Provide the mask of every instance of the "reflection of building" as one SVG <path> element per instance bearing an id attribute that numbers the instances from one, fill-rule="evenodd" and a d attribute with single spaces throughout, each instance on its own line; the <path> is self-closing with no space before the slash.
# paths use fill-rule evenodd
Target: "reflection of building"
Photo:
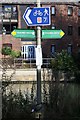
<path id="1" fill-rule="evenodd" d="M 56 39 L 42 40 L 42 44 L 43 52 L 44 57 L 50 56 L 56 52 L 60 52 L 62 49 L 66 49 L 71 55 L 71 53 L 75 53 L 77 54 L 80 50 L 80 41 L 79 43 L 80 35 L 80 8 L 78 3 L 74 4 L 76 3 L 50 3 L 46 4 L 48 3 L 44 4 L 43 3 L 42 7 L 49 6 L 51 9 L 51 25 L 49 26 L 45 26 L 41 28 L 46 29 L 61 29 L 65 32 L 65 36 L 64 37 L 60 39 Z M 14 38 L 11 34 L 12 31 L 17 28 L 22 29 L 34 29 L 36 33 L 36 27 L 31 27 L 27 26 L 22 17 L 27 7 L 28 6 L 34 7 L 34 4 L 30 5 L 12 5 L 7 4 L 5 5 L 1 5 L 0 8 L 0 32 L 2 39 L 2 43 L 0 40 L 0 45 L 4 46 L 8 46 L 12 48 L 14 50 L 22 51 L 22 56 L 24 59 L 29 58 L 33 58 L 35 57 L 35 53 L 36 41 L 35 39 L 31 39 L 25 38 L 27 39 Z"/>

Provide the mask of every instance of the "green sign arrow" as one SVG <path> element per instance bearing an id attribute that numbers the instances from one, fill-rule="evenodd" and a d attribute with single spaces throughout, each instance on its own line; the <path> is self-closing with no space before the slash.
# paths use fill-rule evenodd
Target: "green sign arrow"
<path id="1" fill-rule="evenodd" d="M 35 38 L 35 31 L 33 30 L 24 30 L 20 29 L 16 29 L 11 32 L 13 33 L 11 33 L 13 37 L 18 38 L 27 38 L 31 39 Z"/>
<path id="2" fill-rule="evenodd" d="M 63 37 L 65 33 L 61 30 L 42 30 L 42 39 L 54 39 L 52 38 L 57 39 L 58 39 Z"/>

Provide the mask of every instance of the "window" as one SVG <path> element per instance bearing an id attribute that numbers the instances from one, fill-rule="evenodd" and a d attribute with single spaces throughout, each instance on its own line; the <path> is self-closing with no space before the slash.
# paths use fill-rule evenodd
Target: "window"
<path id="1" fill-rule="evenodd" d="M 4 34 L 11 34 L 12 31 L 18 27 L 18 24 L 17 23 L 13 23 L 9 22 L 11 23 L 3 23 L 3 27 L 2 32 Z"/>
<path id="2" fill-rule="evenodd" d="M 6 43 L 2 45 L 3 48 L 8 47 L 12 49 L 12 44 L 10 43 Z"/>
<path id="3" fill-rule="evenodd" d="M 17 10 L 16 6 L 13 6 L 13 12 L 16 12 Z"/>
<path id="4" fill-rule="evenodd" d="M 78 28 L 78 34 L 80 37 L 80 25 Z"/>
<path id="5" fill-rule="evenodd" d="M 72 45 L 70 43 L 68 46 L 67 52 L 68 50 L 68 54 L 72 54 Z"/>
<path id="6" fill-rule="evenodd" d="M 5 12 L 11 12 L 11 6 L 9 5 L 5 5 L 4 8 Z"/>
<path id="7" fill-rule="evenodd" d="M 9 5 L 5 5 L 4 8 L 4 17 L 7 18 L 11 18 L 11 6 Z"/>
<path id="8" fill-rule="evenodd" d="M 18 15 L 17 10 L 17 6 L 15 5 L 3 5 L 2 7 L 3 9 L 4 19 L 8 19 L 12 18 L 13 19 L 17 19 L 18 16 L 17 13 Z"/>
<path id="9" fill-rule="evenodd" d="M 51 46 L 51 55 L 54 56 L 55 54 L 55 45 L 53 43 Z"/>
<path id="10" fill-rule="evenodd" d="M 73 27 L 72 26 L 68 26 L 68 35 L 72 35 L 73 33 Z"/>
<path id="11" fill-rule="evenodd" d="M 55 7 L 52 7 L 52 15 L 55 15 L 56 14 Z"/>
<path id="12" fill-rule="evenodd" d="M 35 58 L 35 45 L 23 45 L 22 48 L 22 55 L 23 59 L 34 58 Z"/>
<path id="13" fill-rule="evenodd" d="M 3 29 L 2 30 L 3 34 L 9 34 L 10 32 L 10 24 L 3 24 Z"/>
<path id="14" fill-rule="evenodd" d="M 18 27 L 18 23 L 11 23 L 11 32 Z"/>
<path id="15" fill-rule="evenodd" d="M 73 12 L 73 7 L 68 7 L 68 16 L 72 16 Z"/>
<path id="16" fill-rule="evenodd" d="M 80 7 L 78 10 L 78 16 L 80 16 Z"/>
<path id="17" fill-rule="evenodd" d="M 12 14 L 13 12 L 12 17 L 13 19 L 17 19 L 18 16 L 17 11 L 17 6 L 12 6 Z"/>

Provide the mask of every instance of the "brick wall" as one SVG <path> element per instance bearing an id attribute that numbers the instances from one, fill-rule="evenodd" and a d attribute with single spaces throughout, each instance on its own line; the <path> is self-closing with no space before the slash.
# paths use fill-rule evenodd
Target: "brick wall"
<path id="1" fill-rule="evenodd" d="M 11 35 L 2 35 L 2 44 L 9 43 L 13 44 L 12 45 L 12 49 L 15 50 L 21 50 L 21 39 L 17 38 L 15 38 Z"/>
<path id="2" fill-rule="evenodd" d="M 56 47 L 56 51 L 59 52 L 63 49 L 66 49 L 67 51 L 68 44 L 72 44 L 72 50 L 73 54 L 77 54 L 78 52 L 78 45 L 80 45 L 80 36 L 78 36 L 78 26 L 80 26 L 80 17 L 78 17 L 78 6 L 72 6 L 73 8 L 73 14 L 72 16 L 68 16 L 67 14 L 68 6 L 69 6 L 71 5 L 60 4 L 62 5 L 58 4 L 53 4 L 51 5 L 56 7 L 56 14 L 51 16 L 51 23 L 55 25 L 56 27 L 56 29 L 62 29 L 65 33 L 64 37 L 60 39 L 55 39 L 43 40 L 42 44 L 43 48 L 43 52 L 46 56 L 50 56 L 50 51 L 52 43 L 53 45 L 54 43 Z M 73 33 L 72 35 L 68 35 L 68 27 L 69 25 L 73 26 Z"/>

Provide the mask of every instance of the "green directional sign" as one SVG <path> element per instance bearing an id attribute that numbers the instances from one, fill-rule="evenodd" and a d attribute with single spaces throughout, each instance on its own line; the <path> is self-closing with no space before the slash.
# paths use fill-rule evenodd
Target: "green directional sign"
<path id="1" fill-rule="evenodd" d="M 42 39 L 54 39 L 52 38 L 56 39 L 59 39 L 63 37 L 65 33 L 61 30 L 42 30 Z"/>
<path id="2" fill-rule="evenodd" d="M 20 29 L 16 29 L 14 30 L 13 30 L 11 34 L 12 34 L 13 37 L 18 38 L 25 38 L 34 39 L 35 37 L 35 31 L 33 30 L 24 30 Z"/>

